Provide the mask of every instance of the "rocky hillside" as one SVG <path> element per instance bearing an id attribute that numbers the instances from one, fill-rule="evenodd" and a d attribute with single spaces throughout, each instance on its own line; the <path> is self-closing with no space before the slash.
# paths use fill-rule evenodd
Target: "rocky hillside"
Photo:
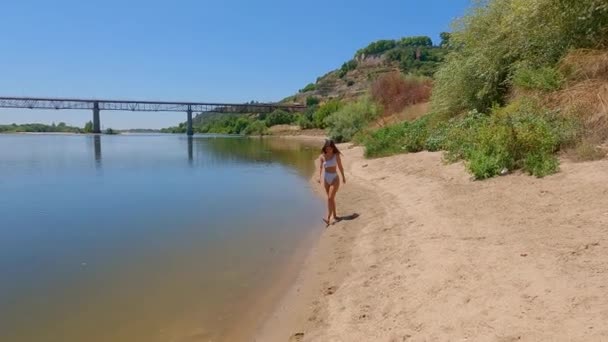
<path id="1" fill-rule="evenodd" d="M 405 37 L 398 40 L 379 40 L 357 51 L 351 60 L 346 62 L 339 68 L 317 78 L 316 82 L 307 85 L 296 94 L 283 100 L 288 103 L 306 103 L 308 98 L 314 97 L 323 102 L 329 99 L 350 99 L 358 97 L 368 91 L 371 84 L 379 75 L 400 70 L 405 74 L 432 77 L 436 69 L 447 53 L 447 48 L 449 41 L 449 34 L 443 33 L 441 42 L 438 46 L 433 44 L 429 37 Z"/>

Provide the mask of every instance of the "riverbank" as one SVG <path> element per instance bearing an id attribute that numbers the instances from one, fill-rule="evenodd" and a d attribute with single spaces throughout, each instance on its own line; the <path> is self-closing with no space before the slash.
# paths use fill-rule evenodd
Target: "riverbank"
<path id="1" fill-rule="evenodd" d="M 564 160 L 561 173 L 541 179 L 518 174 L 474 183 L 461 164 L 444 165 L 439 153 L 418 153 L 373 160 L 363 160 L 361 148 L 342 145 L 348 182 L 338 194 L 338 210 L 343 215 L 359 214 L 357 218 L 343 221 L 325 230 L 308 256 L 297 279 L 256 336 L 255 341 L 319 341 L 494 340 L 503 341 L 526 340 L 600 340 L 608 338 L 608 329 L 603 322 L 608 320 L 608 241 L 608 173 L 608 161 L 574 164 Z"/>

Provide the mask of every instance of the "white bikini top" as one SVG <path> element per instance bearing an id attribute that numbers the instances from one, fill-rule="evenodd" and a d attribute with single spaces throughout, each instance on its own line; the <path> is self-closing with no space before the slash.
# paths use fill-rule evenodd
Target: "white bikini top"
<path id="1" fill-rule="evenodd" d="M 333 167 L 337 165 L 336 156 L 336 154 L 334 154 L 332 158 L 329 160 L 325 160 L 324 163 L 323 162 L 325 168 Z"/>

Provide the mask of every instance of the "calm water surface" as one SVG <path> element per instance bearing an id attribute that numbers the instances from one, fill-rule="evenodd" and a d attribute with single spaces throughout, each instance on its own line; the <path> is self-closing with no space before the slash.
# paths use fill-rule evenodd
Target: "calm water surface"
<path id="1" fill-rule="evenodd" d="M 0 135 L 0 341 L 22 342 L 173 341 L 204 341 L 225 336 L 246 306 L 259 292 L 271 287 L 295 250 L 312 234 L 322 211 L 322 204 L 313 197 L 308 180 L 313 171 L 312 162 L 319 148 L 283 140 L 216 137 L 188 137 L 168 135 L 83 136 L 69 135 Z"/>

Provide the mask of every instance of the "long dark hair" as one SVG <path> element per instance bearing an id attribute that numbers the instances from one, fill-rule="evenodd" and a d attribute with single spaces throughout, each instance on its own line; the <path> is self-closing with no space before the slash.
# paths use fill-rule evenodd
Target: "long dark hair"
<path id="1" fill-rule="evenodd" d="M 326 151 L 327 147 L 332 147 L 334 152 L 334 154 L 341 154 L 341 153 L 336 146 L 334 141 L 329 139 L 325 140 L 325 143 L 321 150 L 322 154 L 326 154 Z"/>

